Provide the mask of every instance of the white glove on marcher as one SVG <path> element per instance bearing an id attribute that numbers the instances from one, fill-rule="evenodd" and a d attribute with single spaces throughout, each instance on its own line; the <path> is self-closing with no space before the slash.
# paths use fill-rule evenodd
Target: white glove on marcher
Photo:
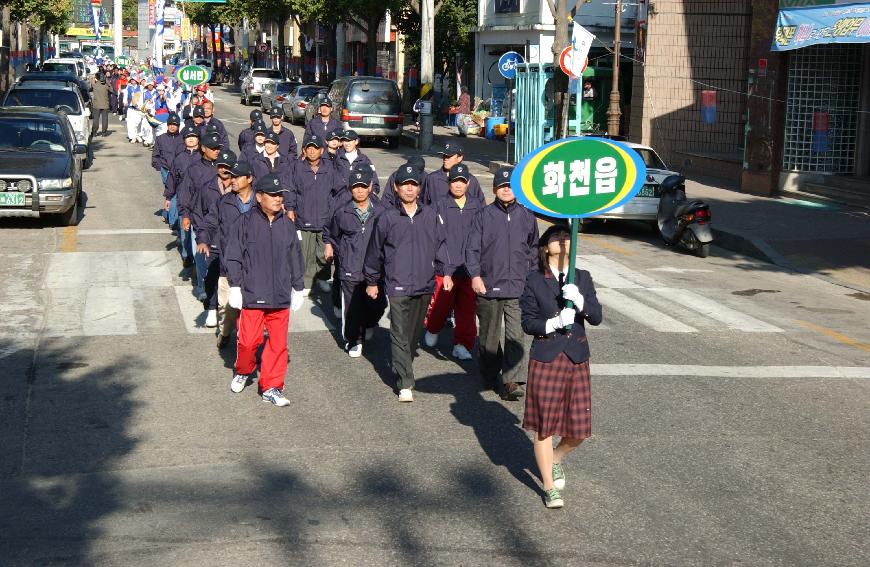
<path id="1" fill-rule="evenodd" d="M 562 295 L 564 299 L 573 302 L 574 308 L 579 312 L 583 310 L 584 304 L 584 298 L 578 287 L 574 284 L 565 284 L 562 289 Z"/>
<path id="2" fill-rule="evenodd" d="M 305 297 L 303 291 L 292 289 L 291 292 L 291 302 L 290 307 L 291 311 L 295 312 L 299 310 L 303 305 Z"/>
<path id="3" fill-rule="evenodd" d="M 546 321 L 546 333 L 549 334 L 555 332 L 556 330 L 564 328 L 566 326 L 574 323 L 576 312 L 572 309 L 565 308 L 556 316 Z"/>
<path id="4" fill-rule="evenodd" d="M 229 290 L 228 303 L 229 307 L 240 310 L 243 305 L 243 299 L 241 289 L 240 287 L 231 287 Z"/>

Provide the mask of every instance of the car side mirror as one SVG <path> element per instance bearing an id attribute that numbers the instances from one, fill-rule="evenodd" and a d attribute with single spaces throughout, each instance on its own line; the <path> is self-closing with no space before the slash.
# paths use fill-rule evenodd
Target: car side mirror
<path id="1" fill-rule="evenodd" d="M 73 153 L 76 155 L 86 155 L 87 153 L 87 146 L 83 144 L 75 144 L 73 148 Z"/>

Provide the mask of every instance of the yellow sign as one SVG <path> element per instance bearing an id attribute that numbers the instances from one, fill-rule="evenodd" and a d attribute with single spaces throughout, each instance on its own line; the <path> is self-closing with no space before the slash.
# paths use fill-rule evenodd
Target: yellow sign
<path id="1" fill-rule="evenodd" d="M 64 35 L 71 36 L 89 36 L 96 37 L 95 31 L 93 27 L 69 27 Z M 101 38 L 106 39 L 112 38 L 112 28 L 106 28 L 101 30 Z"/>
<path id="2" fill-rule="evenodd" d="M 182 20 L 181 31 L 181 39 L 184 41 L 190 40 L 192 37 L 191 28 L 191 24 L 189 18 L 183 16 Z"/>

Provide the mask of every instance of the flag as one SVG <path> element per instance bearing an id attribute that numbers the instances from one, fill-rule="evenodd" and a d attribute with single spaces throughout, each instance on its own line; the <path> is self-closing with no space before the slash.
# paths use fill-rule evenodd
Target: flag
<path id="1" fill-rule="evenodd" d="M 570 70 L 572 75 L 576 77 L 581 77 L 585 69 L 588 56 L 592 43 L 595 36 L 579 24 L 574 23 L 572 33 L 571 43 L 572 47 Z"/>

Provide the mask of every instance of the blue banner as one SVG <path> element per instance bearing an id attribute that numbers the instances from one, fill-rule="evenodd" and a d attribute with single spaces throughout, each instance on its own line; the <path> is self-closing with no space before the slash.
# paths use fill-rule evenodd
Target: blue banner
<path id="1" fill-rule="evenodd" d="M 860 2 L 855 4 L 783 9 L 779 11 L 777 25 L 771 51 L 786 51 L 819 44 L 844 43 L 870 43 L 870 4 Z"/>

